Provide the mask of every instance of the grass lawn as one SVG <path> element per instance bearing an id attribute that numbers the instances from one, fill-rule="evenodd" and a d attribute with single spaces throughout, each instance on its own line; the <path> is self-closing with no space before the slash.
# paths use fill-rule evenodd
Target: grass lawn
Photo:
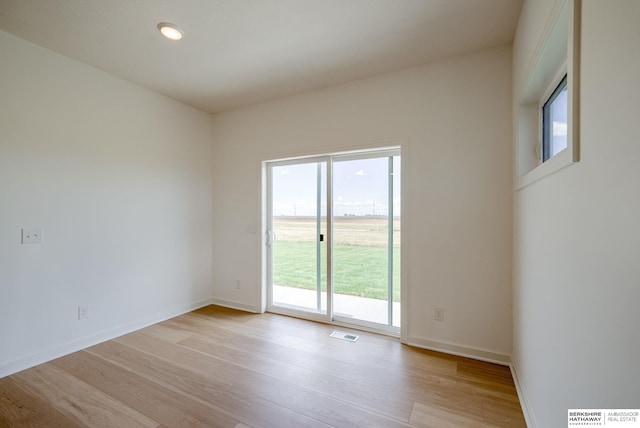
<path id="1" fill-rule="evenodd" d="M 381 299 L 387 299 L 387 288 L 388 264 L 386 248 L 373 246 L 343 245 L 334 245 L 334 293 Z M 316 290 L 316 244 L 312 242 L 301 242 L 280 240 L 275 242 L 273 250 L 274 254 L 274 284 Z M 400 301 L 400 247 L 394 247 L 394 273 L 393 277 L 394 285 L 393 301 Z M 323 243 L 321 248 L 323 252 L 321 269 L 322 279 L 322 289 L 326 291 L 326 247 Z"/>

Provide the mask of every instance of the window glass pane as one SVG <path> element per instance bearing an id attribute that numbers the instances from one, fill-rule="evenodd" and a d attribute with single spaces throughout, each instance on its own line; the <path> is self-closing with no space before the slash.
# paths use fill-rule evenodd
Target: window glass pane
<path id="1" fill-rule="evenodd" d="M 567 148 L 568 99 L 567 84 L 567 78 L 565 76 L 543 107 L 543 161 L 545 161 Z"/>
<path id="2" fill-rule="evenodd" d="M 565 86 L 550 106 L 551 110 L 552 133 L 551 137 L 551 156 L 554 156 L 567 147 L 567 88 Z"/>

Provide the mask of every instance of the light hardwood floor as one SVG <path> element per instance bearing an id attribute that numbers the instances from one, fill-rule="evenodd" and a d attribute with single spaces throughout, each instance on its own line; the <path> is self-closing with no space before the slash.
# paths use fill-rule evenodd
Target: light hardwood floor
<path id="1" fill-rule="evenodd" d="M 371 427 L 526 427 L 509 368 L 405 346 L 393 338 L 361 332 L 359 340 L 354 343 L 328 337 L 335 327 L 271 314 L 257 315 L 214 306 L 209 306 L 13 375 L 0 379 L 0 426 L 5 427 L 139 427 Z"/>

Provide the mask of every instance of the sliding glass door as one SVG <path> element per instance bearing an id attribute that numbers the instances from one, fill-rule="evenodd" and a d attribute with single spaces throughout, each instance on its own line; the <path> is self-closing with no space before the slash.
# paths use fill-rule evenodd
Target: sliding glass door
<path id="1" fill-rule="evenodd" d="M 271 277 L 270 286 L 272 306 L 308 312 L 323 315 L 327 315 L 327 202 L 327 160 L 316 159 L 305 163 L 277 163 L 269 166 L 270 184 L 270 224 L 267 240 L 271 263 Z"/>
<path id="2" fill-rule="evenodd" d="M 268 229 L 266 239 L 268 283 L 268 310 L 328 322 L 355 324 L 376 329 L 396 331 L 400 324 L 400 158 L 398 149 L 391 149 L 267 163 L 267 221 Z"/>
<path id="3" fill-rule="evenodd" d="M 400 157 L 392 155 L 381 157 L 374 153 L 373 157 L 344 157 L 335 159 L 333 166 L 333 186 L 334 190 L 333 205 L 333 293 L 334 297 L 333 318 L 346 322 L 355 320 L 378 324 L 400 326 L 400 248 L 399 187 Z"/>

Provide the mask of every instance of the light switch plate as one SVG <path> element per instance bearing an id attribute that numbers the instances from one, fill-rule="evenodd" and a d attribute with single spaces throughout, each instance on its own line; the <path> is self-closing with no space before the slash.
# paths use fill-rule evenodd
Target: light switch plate
<path id="1" fill-rule="evenodd" d="M 22 228 L 22 244 L 26 244 L 41 243 L 43 242 L 43 233 L 41 228 Z"/>
<path id="2" fill-rule="evenodd" d="M 89 310 L 88 305 L 82 305 L 78 306 L 78 320 L 80 320 L 85 319 L 89 317 Z"/>

